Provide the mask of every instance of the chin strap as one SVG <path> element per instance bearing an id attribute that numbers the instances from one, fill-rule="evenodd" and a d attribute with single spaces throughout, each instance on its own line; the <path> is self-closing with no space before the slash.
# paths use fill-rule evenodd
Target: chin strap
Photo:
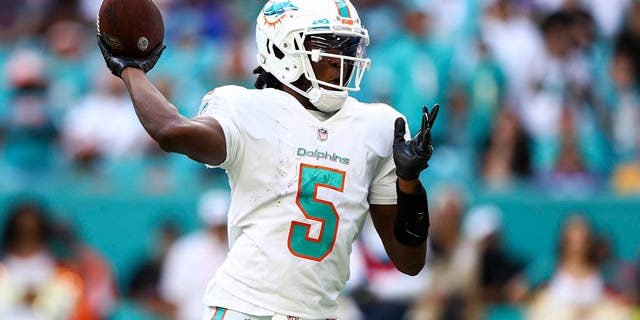
<path id="1" fill-rule="evenodd" d="M 306 92 L 297 87 L 291 83 L 285 83 L 283 84 L 305 97 L 320 111 L 328 113 L 332 113 L 341 109 L 349 95 L 347 91 L 335 91 L 322 88 L 316 88 L 312 85 Z"/>
<path id="2" fill-rule="evenodd" d="M 330 113 L 335 112 L 341 109 L 349 95 L 347 91 L 338 91 L 328 90 L 321 88 L 312 88 L 308 92 L 310 102 L 317 108 L 321 111 Z"/>

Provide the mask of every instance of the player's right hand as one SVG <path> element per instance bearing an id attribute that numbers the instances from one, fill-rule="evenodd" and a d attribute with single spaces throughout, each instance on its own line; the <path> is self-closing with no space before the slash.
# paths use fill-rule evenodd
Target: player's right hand
<path id="1" fill-rule="evenodd" d="M 129 67 L 134 67 L 142 70 L 146 73 L 154 67 L 166 46 L 164 43 L 157 46 L 148 56 L 140 58 L 136 58 L 121 56 L 116 56 L 111 52 L 107 46 L 98 35 L 97 38 L 99 47 L 101 51 L 107 66 L 115 76 L 120 77 L 124 68 Z"/>
<path id="2" fill-rule="evenodd" d="M 428 162 L 434 150 L 432 145 L 431 130 L 437 116 L 439 108 L 437 103 L 430 112 L 425 105 L 423 108 L 421 130 L 412 139 L 405 141 L 406 124 L 404 118 L 397 118 L 395 122 L 393 153 L 397 176 L 403 179 L 410 180 L 418 179 L 421 171 L 428 167 Z"/>

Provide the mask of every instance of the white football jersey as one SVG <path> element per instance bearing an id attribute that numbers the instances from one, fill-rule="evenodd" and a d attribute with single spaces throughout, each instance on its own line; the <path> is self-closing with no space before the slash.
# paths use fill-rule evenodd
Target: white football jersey
<path id="1" fill-rule="evenodd" d="M 395 118 L 403 116 L 386 104 L 363 104 L 350 97 L 342 109 L 325 121 L 318 120 L 290 94 L 276 89 L 248 89 L 236 86 L 225 86 L 217 89 L 205 96 L 200 114 L 214 116 L 224 129 L 228 158 L 219 166 L 227 171 L 230 183 L 232 200 L 228 218 L 230 253 L 209 286 L 203 300 L 208 305 L 225 307 L 216 295 L 216 285 L 238 298 L 276 313 L 314 319 L 336 318 L 337 299 L 349 276 L 349 257 L 353 241 L 358 237 L 371 204 L 396 205 L 395 172 L 392 151 Z"/>

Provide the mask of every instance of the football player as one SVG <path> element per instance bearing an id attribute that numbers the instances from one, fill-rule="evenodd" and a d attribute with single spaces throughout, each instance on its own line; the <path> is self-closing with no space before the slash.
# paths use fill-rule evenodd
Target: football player
<path id="1" fill-rule="evenodd" d="M 230 181 L 232 200 L 228 218 L 230 253 L 207 287 L 203 300 L 207 307 L 202 319 L 335 319 L 337 312 L 337 299 L 349 276 L 349 256 L 352 244 L 359 235 L 367 214 L 371 217 L 389 256 L 399 270 L 410 275 L 417 275 L 424 267 L 429 222 L 426 192 L 419 180 L 420 172 L 426 168 L 433 151 L 430 132 L 438 111 L 437 104 L 430 112 L 423 107 L 422 128 L 411 139 L 404 116 L 386 104 L 365 104 L 349 96 L 349 92 L 357 91 L 370 62 L 365 55 L 365 48 L 369 43 L 369 36 L 350 0 L 269 0 L 258 15 L 256 29 L 258 56 L 256 90 L 233 86 L 219 87 L 205 96 L 198 116 L 190 119 L 183 116 L 153 85 L 145 75 L 158 60 L 165 46 L 161 45 L 147 58 L 115 57 L 103 43 L 99 43 L 109 70 L 124 81 L 133 101 L 139 119 L 150 135 L 165 151 L 181 153 L 208 166 L 226 169 Z"/>

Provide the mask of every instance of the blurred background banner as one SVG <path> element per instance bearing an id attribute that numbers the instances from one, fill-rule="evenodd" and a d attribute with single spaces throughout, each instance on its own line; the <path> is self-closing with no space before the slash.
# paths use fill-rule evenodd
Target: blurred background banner
<path id="1" fill-rule="evenodd" d="M 421 179 L 429 191 L 432 220 L 427 267 L 418 277 L 405 277 L 392 267 L 368 223 L 354 247 L 350 282 L 341 299 L 341 320 L 511 319 L 634 319 L 640 306 L 640 2 L 636 0 L 353 0 L 372 38 L 367 53 L 373 63 L 356 97 L 364 102 L 386 102 L 407 116 L 412 132 L 418 130 L 422 105 L 441 104 L 440 118 L 433 132 L 435 154 Z M 0 313 L 0 319 L 194 319 L 193 302 L 181 298 L 198 296 L 198 286 L 176 295 L 176 279 L 201 284 L 227 252 L 218 216 L 229 183 L 223 171 L 207 168 L 184 157 L 161 152 L 139 124 L 122 82 L 107 71 L 95 41 L 98 0 L 0 0 Z M 235 84 L 252 87 L 257 64 L 254 36 L 255 19 L 264 2 L 256 0 L 157 0 L 165 21 L 167 49 L 149 77 L 186 117 L 196 116 L 203 94 L 220 85 Z M 209 267 L 189 273 L 182 270 L 205 260 Z M 211 206 L 211 189 L 218 193 L 218 204 Z"/>

